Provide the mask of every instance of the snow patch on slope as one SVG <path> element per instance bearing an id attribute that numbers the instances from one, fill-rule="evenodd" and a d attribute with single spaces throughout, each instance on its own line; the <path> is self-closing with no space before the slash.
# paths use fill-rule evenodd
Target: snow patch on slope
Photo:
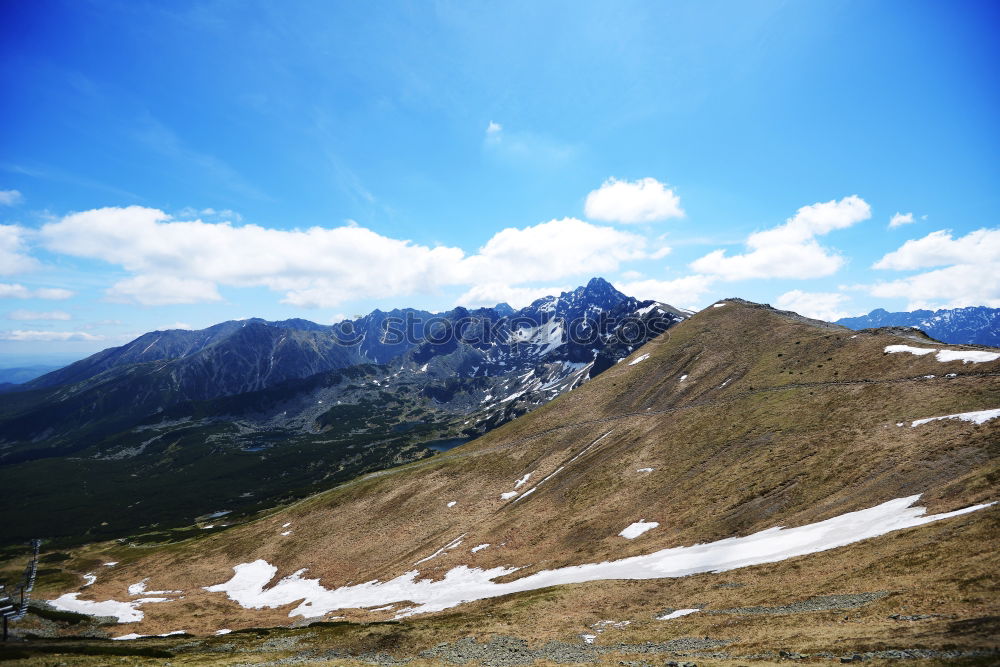
<path id="1" fill-rule="evenodd" d="M 650 354 L 646 353 L 638 357 L 632 361 L 628 364 L 629 366 L 638 364 L 639 363 L 649 358 Z"/>
<path id="2" fill-rule="evenodd" d="M 1000 417 L 1000 408 L 997 409 L 960 413 L 942 416 L 920 419 L 912 422 L 911 427 L 916 427 L 933 421 L 951 419 L 957 419 L 971 422 L 978 425 L 995 418 Z"/>
<path id="3" fill-rule="evenodd" d="M 905 352 L 916 355 L 921 356 L 936 352 L 935 358 L 940 362 L 961 361 L 965 363 L 979 363 L 992 361 L 1000 359 L 1000 353 L 976 350 L 962 350 L 927 348 L 922 348 L 906 345 L 889 345 L 884 348 L 885 353 L 898 353 Z"/>
<path id="4" fill-rule="evenodd" d="M 168 602 L 170 598 L 162 597 L 146 598 L 125 602 L 110 600 L 98 602 L 78 599 L 80 593 L 68 593 L 47 602 L 58 610 L 74 612 L 95 616 L 112 616 L 118 619 L 119 623 L 137 622 L 143 620 L 144 614 L 139 608 L 142 604 Z"/>
<path id="5" fill-rule="evenodd" d="M 245 608 L 274 608 L 300 601 L 299 605 L 290 611 L 289 616 L 318 617 L 338 609 L 371 607 L 410 600 L 415 605 L 399 613 L 396 618 L 447 609 L 466 602 L 544 588 L 550 586 L 601 580 L 674 578 L 704 572 L 718 572 L 777 561 L 840 547 L 898 530 L 922 525 L 980 510 L 992 504 L 977 505 L 950 512 L 927 516 L 923 507 L 913 506 L 920 496 L 915 495 L 888 501 L 880 505 L 804 526 L 792 528 L 775 527 L 748 536 L 729 538 L 710 543 L 664 549 L 653 553 L 606 562 L 585 564 L 543 571 L 512 581 L 497 584 L 494 580 L 517 571 L 516 567 L 473 568 L 463 565 L 451 568 L 441 580 L 417 579 L 419 571 L 411 570 L 389 581 L 374 581 L 332 589 L 323 588 L 319 579 L 304 579 L 300 570 L 266 588 L 277 572 L 277 567 L 261 560 L 235 565 L 233 576 L 226 582 L 204 588 L 210 592 L 221 592 Z"/>
<path id="6" fill-rule="evenodd" d="M 647 531 L 659 526 L 659 522 L 648 522 L 641 520 L 631 524 L 620 532 L 619 535 L 627 539 L 635 539 Z"/>

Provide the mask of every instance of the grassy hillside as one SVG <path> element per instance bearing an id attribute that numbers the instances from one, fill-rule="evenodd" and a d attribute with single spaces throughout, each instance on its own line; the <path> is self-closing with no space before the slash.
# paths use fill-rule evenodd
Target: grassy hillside
<path id="1" fill-rule="evenodd" d="M 276 580 L 302 570 L 328 589 L 379 579 L 382 583 L 417 568 L 422 578 L 440 579 L 455 567 L 521 568 L 496 580 L 509 582 L 543 570 L 612 560 L 745 535 L 776 526 L 799 527 L 917 493 L 931 514 L 996 500 L 999 419 L 979 424 L 949 418 L 911 427 L 913 420 L 1000 407 L 1000 362 L 939 362 L 934 354 L 885 353 L 886 346 L 897 344 L 939 349 L 943 346 L 915 332 L 882 330 L 856 332 L 733 300 L 695 315 L 584 386 L 470 443 L 443 455 L 363 477 L 241 526 L 156 549 L 101 544 L 75 551 L 38 582 L 47 598 L 79 589 L 86 600 L 130 600 L 127 587 L 149 577 L 148 590 L 181 590 L 183 598 L 143 606 L 144 621 L 100 630 L 112 634 L 184 631 L 201 635 L 220 630 L 321 621 L 288 615 L 299 603 L 248 610 L 206 587 L 230 580 L 234 566 L 262 559 L 277 567 Z M 257 644 L 282 637 L 271 659 L 324 649 L 412 656 L 470 635 L 485 641 L 500 634 L 526 640 L 532 652 L 550 640 L 583 647 L 588 659 L 617 663 L 622 656 L 643 653 L 642 642 L 655 642 L 657 656 L 714 654 L 697 664 L 744 664 L 778 657 L 778 650 L 830 654 L 910 649 L 967 652 L 995 649 L 1000 610 L 994 586 L 997 509 L 991 508 L 928 525 L 902 530 L 848 546 L 769 564 L 679 578 L 588 582 L 475 601 L 432 614 L 411 616 L 392 626 L 372 626 L 411 605 L 400 599 L 389 609 L 339 609 L 326 617 L 355 624 L 198 640 L 175 654 L 203 658 L 227 641 L 235 655 L 211 658 L 221 664 L 265 651 Z M 641 519 L 659 526 L 629 541 L 618 532 Z M 427 661 L 476 654 L 467 644 L 450 645 Z M 695 608 L 702 611 L 669 620 L 656 620 L 667 611 Z M 85 589 L 70 575 L 96 572 L 97 582 Z M 461 544 L 416 564 L 461 537 Z M 181 643 L 165 638 L 157 647 Z"/>

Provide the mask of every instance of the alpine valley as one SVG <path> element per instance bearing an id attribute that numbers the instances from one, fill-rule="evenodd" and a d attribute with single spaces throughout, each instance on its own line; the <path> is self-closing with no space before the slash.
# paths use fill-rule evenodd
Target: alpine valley
<path id="1" fill-rule="evenodd" d="M 721 666 L 863 662 L 875 665 L 996 664 L 1000 613 L 996 592 L 1000 349 L 941 343 L 910 326 L 855 330 L 738 299 L 726 299 L 692 315 L 664 304 L 632 300 L 595 278 L 586 287 L 513 310 L 449 311 L 399 343 L 382 324 L 388 316 L 407 321 L 407 312 L 375 313 L 338 329 L 301 322 L 230 321 L 200 332 L 155 332 L 41 378 L 3 397 L 4 487 L 16 490 L 17 509 L 7 514 L 5 574 L 16 572 L 29 557 L 15 541 L 44 537 L 34 600 L 16 632 L 33 639 L 4 653 L 17 664 L 329 665 L 564 664 Z M 448 336 L 469 320 L 500 333 Z M 349 346 L 348 330 L 367 334 Z"/>
<path id="2" fill-rule="evenodd" d="M 505 304 L 473 311 L 462 308 L 439 314 L 413 310 L 375 311 L 362 318 L 327 327 L 300 319 L 272 322 L 255 319 L 225 322 L 200 331 L 175 330 L 150 332 L 121 347 L 112 348 L 18 386 L 21 391 L 0 395 L 0 482 L 14 500 L 1 538 L 5 544 L 24 542 L 45 526 L 45 536 L 57 542 L 117 537 L 145 531 L 144 540 L 164 539 L 167 529 L 202 531 L 198 517 L 223 512 L 239 516 L 300 497 L 363 473 L 424 458 L 493 429 L 600 374 L 650 339 L 684 319 L 688 314 L 665 304 L 626 297 L 601 278 L 571 292 L 541 299 L 516 312 Z"/>

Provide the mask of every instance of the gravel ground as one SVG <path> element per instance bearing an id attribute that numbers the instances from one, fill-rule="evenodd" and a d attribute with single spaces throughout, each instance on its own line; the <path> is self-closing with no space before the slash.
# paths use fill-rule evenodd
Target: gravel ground
<path id="1" fill-rule="evenodd" d="M 749 615 L 772 614 L 787 614 L 809 612 L 854 609 L 868 604 L 888 595 L 887 590 L 868 593 L 818 596 L 790 604 L 772 607 L 762 606 L 744 607 L 716 610 L 703 610 L 707 614 L 728 614 Z"/>
<path id="2" fill-rule="evenodd" d="M 665 648 L 666 644 L 626 645 L 622 644 L 600 647 L 552 641 L 537 649 L 530 649 L 526 641 L 510 637 L 501 636 L 482 644 L 468 638 L 448 644 L 442 644 L 419 655 L 423 658 L 437 659 L 446 664 L 467 664 L 475 661 L 485 667 L 500 667 L 530 665 L 536 660 L 547 660 L 563 664 L 591 664 L 603 653 L 672 653 L 676 659 L 659 658 L 655 662 L 622 660 L 619 664 L 628 667 L 647 667 L 665 665 L 669 667 L 697 667 L 695 660 L 704 658 L 755 661 L 822 659 L 841 664 L 863 663 L 875 659 L 901 660 L 916 659 L 952 660 L 966 658 L 1000 657 L 1000 650 L 964 650 L 895 649 L 838 655 L 830 652 L 803 654 L 784 652 L 747 655 L 731 655 L 719 652 L 696 652 L 679 655 Z M 314 664 L 327 662 L 342 664 L 345 659 L 385 667 L 393 667 L 411 662 L 409 658 L 398 658 L 382 653 L 353 656 L 343 651 L 329 650 L 325 651 L 306 651 L 297 655 L 263 663 L 247 663 L 238 667 L 278 667 L 286 665 Z M 681 646 L 704 646 L 709 643 L 717 644 L 721 640 L 690 639 L 674 640 L 684 642 Z"/>
<path id="3" fill-rule="evenodd" d="M 610 653 L 641 654 L 674 654 L 680 652 L 705 650 L 725 646 L 730 641 L 707 638 L 682 638 L 663 643 L 593 645 L 555 641 L 551 641 L 536 649 L 532 649 L 525 640 L 503 636 L 499 636 L 481 644 L 470 638 L 465 638 L 456 642 L 443 644 L 420 654 L 421 657 L 438 659 L 454 664 L 463 664 L 476 661 L 487 667 L 503 667 L 532 664 L 536 660 L 543 659 L 562 664 L 576 664 L 594 662 L 602 655 Z"/>

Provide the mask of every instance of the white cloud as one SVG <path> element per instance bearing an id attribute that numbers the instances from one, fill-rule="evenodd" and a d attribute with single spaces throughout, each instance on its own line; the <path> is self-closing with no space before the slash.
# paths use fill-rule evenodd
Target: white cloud
<path id="1" fill-rule="evenodd" d="M 644 277 L 644 274 L 638 271 L 632 270 L 628 270 L 621 273 L 622 279 L 629 281 L 637 281 Z"/>
<path id="2" fill-rule="evenodd" d="M 889 228 L 894 228 L 915 222 L 912 212 L 904 214 L 897 212 L 890 218 L 889 224 Z"/>
<path id="3" fill-rule="evenodd" d="M 33 270 L 39 267 L 38 262 L 27 254 L 27 248 L 26 237 L 29 230 L 17 225 L 0 225 L 0 275 L 10 275 Z"/>
<path id="4" fill-rule="evenodd" d="M 239 223 L 243 221 L 243 216 L 239 213 L 230 209 L 226 209 L 218 210 L 210 207 L 199 210 L 191 207 L 185 207 L 176 213 L 176 218 L 181 219 L 190 219 L 207 218 L 213 221 L 226 221 Z"/>
<path id="5" fill-rule="evenodd" d="M 15 205 L 23 201 L 23 196 L 18 190 L 12 189 L 10 190 L 0 190 L 0 205 L 4 205 L 8 206 Z"/>
<path id="6" fill-rule="evenodd" d="M 185 330 L 193 330 L 193 326 L 187 323 L 181 322 L 175 322 L 175 323 L 158 326 L 156 330 L 178 330 L 176 329 Z"/>
<path id="7" fill-rule="evenodd" d="M 62 321 L 71 320 L 73 316 L 63 311 L 46 311 L 44 312 L 19 309 L 9 312 L 7 318 L 13 320 L 24 321 L 58 320 Z"/>
<path id="8" fill-rule="evenodd" d="M 793 290 L 783 294 L 778 297 L 775 305 L 779 308 L 793 311 L 807 317 L 833 322 L 841 318 L 850 316 L 856 313 L 842 309 L 844 304 L 852 299 L 847 295 L 837 293 L 815 292 L 806 292 L 799 290 Z"/>
<path id="9" fill-rule="evenodd" d="M 814 237 L 845 228 L 872 217 L 869 205 L 855 194 L 837 201 L 818 203 L 800 208 L 795 215 L 780 226 L 751 234 L 745 242 L 749 252 L 728 257 L 723 249 L 716 250 L 691 263 L 691 268 L 700 273 L 714 275 L 729 281 L 759 278 L 814 278 L 834 274 L 844 263 L 843 257 L 818 243 Z"/>
<path id="10" fill-rule="evenodd" d="M 684 212 L 680 207 L 680 198 L 673 190 L 650 176 L 633 182 L 611 178 L 604 182 L 599 189 L 591 191 L 586 198 L 585 213 L 591 219 L 610 222 L 633 223 L 653 222 L 667 219 L 684 217 Z"/>
<path id="11" fill-rule="evenodd" d="M 71 298 L 75 293 L 69 290 L 58 288 L 36 288 L 32 289 L 16 283 L 0 283 L 0 298 L 7 298 L 61 300 Z"/>
<path id="12" fill-rule="evenodd" d="M 656 250 L 649 253 L 648 256 L 649 259 L 661 259 L 666 256 L 672 252 L 672 248 L 668 246 L 662 246 Z"/>
<path id="13" fill-rule="evenodd" d="M 165 305 L 220 301 L 222 299 L 214 283 L 210 281 L 166 275 L 144 274 L 116 282 L 116 283 L 106 291 L 109 301 L 123 303 L 138 303 L 144 305 Z"/>
<path id="14" fill-rule="evenodd" d="M 456 266 L 456 282 L 472 284 L 507 283 L 515 284 L 551 280 L 573 275 L 590 276 L 616 271 L 622 262 L 646 258 L 646 239 L 641 236 L 609 227 L 598 226 L 573 218 L 563 218 L 523 228 L 507 228 L 494 235 L 476 254 L 465 259 Z"/>
<path id="15" fill-rule="evenodd" d="M 37 288 L 31 291 L 33 298 L 49 300 L 64 300 L 72 297 L 75 293 L 73 291 L 61 288 Z"/>
<path id="16" fill-rule="evenodd" d="M 236 226 L 228 222 L 178 221 L 159 210 L 137 207 L 99 209 L 73 214 L 42 227 L 40 235 L 49 250 L 74 256 L 98 259 L 120 266 L 133 275 L 115 284 L 107 292 L 110 299 L 153 305 L 220 300 L 217 286 L 246 287 L 262 286 L 283 293 L 282 302 L 304 307 L 331 307 L 353 299 L 395 297 L 436 290 L 444 286 L 502 283 L 513 285 L 616 271 L 622 262 L 646 257 L 645 237 L 575 219 L 554 220 L 523 228 L 507 228 L 494 235 L 475 255 L 467 256 L 459 247 L 430 247 L 386 237 L 358 225 L 300 230 L 280 230 L 251 225 Z"/>
<path id="17" fill-rule="evenodd" d="M 487 135 L 494 135 L 502 131 L 502 125 L 493 121 L 490 121 L 487 127 L 486 131 Z"/>
<path id="18" fill-rule="evenodd" d="M 8 331 L 0 331 L 0 340 L 11 341 L 28 342 L 39 341 L 43 342 L 60 341 L 97 341 L 104 340 L 105 336 L 78 331 L 48 331 L 26 330 L 12 330 Z"/>
<path id="19" fill-rule="evenodd" d="M 1000 229 L 979 229 L 959 238 L 953 238 L 952 233 L 946 230 L 935 231 L 922 238 L 905 242 L 899 249 L 887 254 L 874 264 L 875 269 L 908 271 L 938 267 L 943 267 L 891 281 L 878 283 L 869 287 L 871 295 L 886 298 L 907 298 L 909 309 L 928 308 L 952 308 L 977 305 L 1000 307 L 1000 267 Z"/>
<path id="20" fill-rule="evenodd" d="M 713 283 L 717 280 L 716 277 L 697 274 L 670 280 L 661 280 L 651 279 L 615 284 L 616 289 L 628 295 L 634 296 L 640 300 L 649 299 L 654 299 L 671 305 L 685 308 L 701 302 L 705 294 L 711 290 Z"/>
<path id="21" fill-rule="evenodd" d="M 1000 229 L 984 229 L 972 231 L 966 236 L 954 239 L 950 230 L 935 231 L 920 239 L 906 241 L 899 249 L 887 254 L 872 266 L 877 269 L 910 270 L 965 263 L 972 264 L 1000 261 Z"/>
<path id="22" fill-rule="evenodd" d="M 536 299 L 551 295 L 557 295 L 570 289 L 566 286 L 550 287 L 517 287 L 504 283 L 487 283 L 475 286 L 459 297 L 456 301 L 456 305 L 464 306 L 469 308 L 486 307 L 491 307 L 501 303 L 506 303 L 515 308 L 520 308 L 528 305 Z"/>

